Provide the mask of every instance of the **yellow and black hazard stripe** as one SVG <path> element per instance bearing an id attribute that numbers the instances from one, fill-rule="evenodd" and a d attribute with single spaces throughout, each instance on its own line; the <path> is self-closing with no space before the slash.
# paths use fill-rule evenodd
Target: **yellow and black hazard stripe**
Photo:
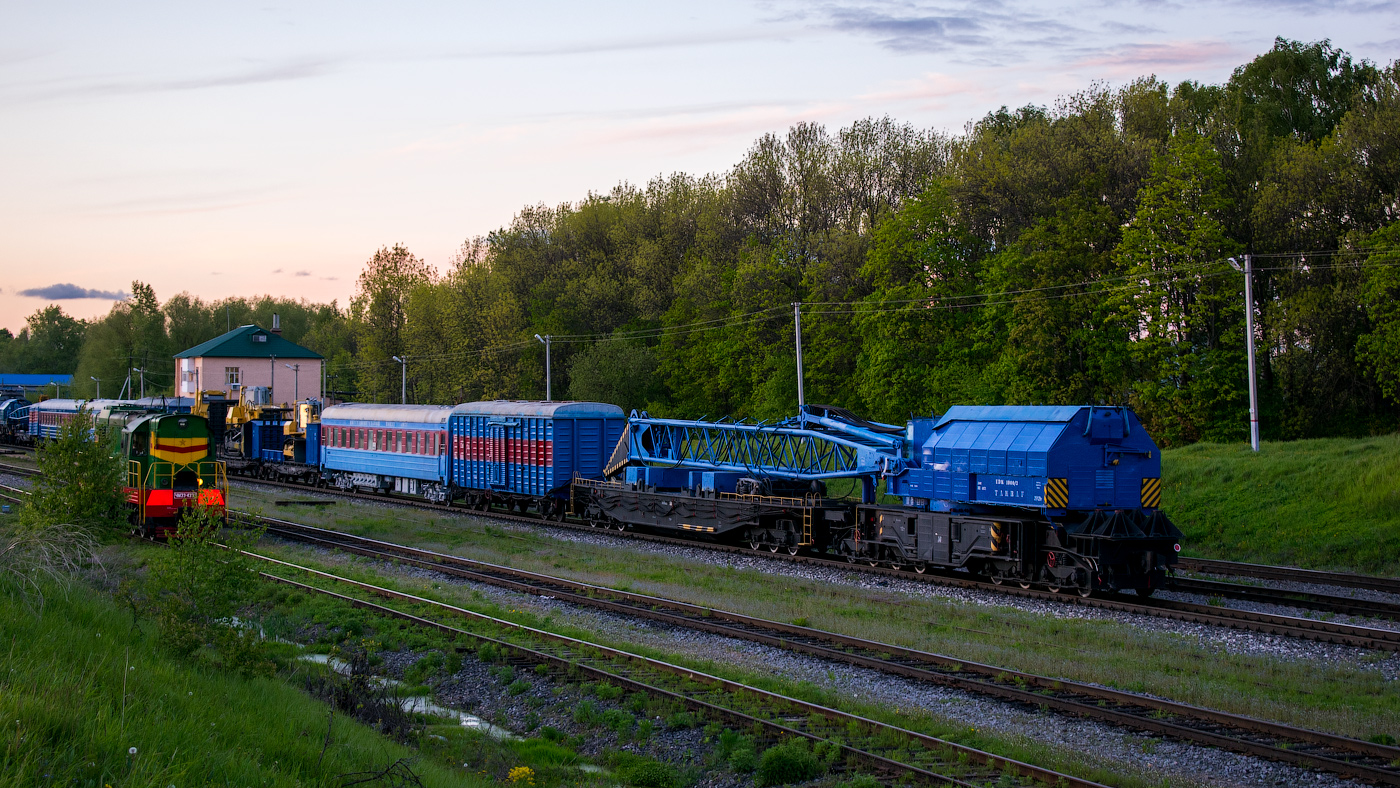
<path id="1" fill-rule="evenodd" d="M 1141 485 L 1141 502 L 1143 508 L 1158 508 L 1160 504 L 1161 490 L 1161 482 L 1160 478 L 1143 478 Z"/>
<path id="2" fill-rule="evenodd" d="M 1067 480 L 1063 478 L 1049 478 L 1046 482 L 1044 493 L 1044 500 L 1046 508 L 1068 508 Z"/>

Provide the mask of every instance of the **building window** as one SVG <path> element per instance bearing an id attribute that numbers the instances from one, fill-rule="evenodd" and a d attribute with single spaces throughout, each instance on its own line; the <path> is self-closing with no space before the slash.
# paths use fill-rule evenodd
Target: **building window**
<path id="1" fill-rule="evenodd" d="M 225 384 L 230 386 L 241 385 L 241 373 L 239 367 L 225 367 L 224 371 L 225 375 Z"/>

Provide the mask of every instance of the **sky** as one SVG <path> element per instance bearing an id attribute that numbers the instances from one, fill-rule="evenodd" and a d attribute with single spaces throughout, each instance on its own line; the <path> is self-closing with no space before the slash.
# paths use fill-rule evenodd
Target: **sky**
<path id="1" fill-rule="evenodd" d="M 264 294 L 347 303 L 360 270 L 377 249 L 398 243 L 442 269 L 465 240 L 504 226 L 526 204 L 553 205 L 675 172 L 722 173 L 738 162 L 757 137 L 808 121 L 834 131 L 859 118 L 878 115 L 953 134 L 999 106 L 1045 105 L 1097 83 L 1119 86 L 1141 76 L 1219 83 L 1281 36 L 1304 41 L 1326 39 L 1355 56 L 1384 66 L 1400 56 L 1400 6 L 1391 2 L 1285 0 L 872 2 L 472 2 L 126 3 L 0 2 L 0 326 L 17 332 L 32 312 L 52 302 L 78 318 L 100 317 L 139 280 L 152 284 L 161 300 L 183 291 L 208 299 Z"/>

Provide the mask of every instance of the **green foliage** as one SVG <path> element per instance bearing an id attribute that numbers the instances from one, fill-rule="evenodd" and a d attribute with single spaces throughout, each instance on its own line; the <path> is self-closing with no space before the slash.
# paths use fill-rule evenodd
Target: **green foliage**
<path id="1" fill-rule="evenodd" d="M 60 427 L 58 438 L 39 445 L 36 460 L 41 475 L 35 479 L 30 498 L 22 510 L 21 521 L 23 527 L 30 528 L 64 525 L 98 537 L 111 536 L 123 530 L 126 514 L 122 494 L 125 475 L 116 447 L 119 436 L 96 430 L 92 413 L 81 407 L 71 420 Z"/>
<path id="2" fill-rule="evenodd" d="M 573 400 L 606 402 L 618 405 L 626 412 L 647 407 L 649 401 L 659 394 L 659 382 L 656 377 L 657 365 L 654 351 L 645 346 L 625 341 L 601 341 L 574 356 L 569 371 L 568 397 Z"/>
<path id="3" fill-rule="evenodd" d="M 268 677 L 247 678 L 221 671 L 196 668 L 158 648 L 104 593 L 56 595 L 42 617 L 0 596 L 0 629 L 6 633 L 6 647 L 0 651 L 0 712 L 8 729 L 0 753 L 5 785 L 163 786 L 216 784 L 281 788 L 335 788 L 344 784 L 344 774 L 384 767 L 386 761 L 417 754 L 360 724 L 336 714 L 328 728 L 328 709 L 296 687 Z M 421 759 L 414 767 L 426 787 L 488 784 L 468 774 Z"/>
<path id="4" fill-rule="evenodd" d="M 1185 534 L 1184 547 L 1199 555 L 1263 563 L 1400 575 L 1400 534 L 1394 526 L 1400 516 L 1400 494 L 1391 480 L 1400 474 L 1400 435 L 1358 439 L 1330 439 L 1263 443 L 1257 455 L 1244 443 L 1229 445 L 1202 443 L 1163 452 L 1163 508 Z"/>
<path id="5" fill-rule="evenodd" d="M 1108 301 L 1117 314 L 1111 322 L 1127 332 L 1128 342 L 1108 352 L 1110 358 L 1120 359 L 1131 399 L 1145 425 L 1161 445 L 1178 445 L 1198 440 L 1239 437 L 1247 410 L 1243 345 L 1242 282 L 1224 260 L 1240 250 L 1229 238 L 1223 221 L 1229 209 L 1224 172 L 1214 149 L 1192 131 L 1173 136 L 1165 151 L 1154 159 L 1149 177 L 1139 193 L 1139 207 L 1115 251 L 1117 263 L 1132 283 L 1112 293 Z"/>
<path id="6" fill-rule="evenodd" d="M 167 549 L 152 557 L 145 581 L 144 607 L 159 625 L 162 642 L 178 656 L 199 655 L 230 668 L 252 674 L 271 671 L 257 624 L 245 608 L 254 598 L 261 584 L 251 559 L 240 552 L 258 540 L 261 530 L 242 531 L 226 528 L 219 513 L 212 508 L 192 507 L 185 509 Z"/>
<path id="7" fill-rule="evenodd" d="M 1381 70 L 1330 45 L 1280 39 L 1218 86 L 1140 78 L 1114 90 L 1100 85 L 1042 107 L 994 110 L 952 138 L 886 119 L 862 119 L 834 132 L 807 122 L 760 138 L 730 170 L 714 176 L 673 175 L 560 204 L 527 206 L 505 227 L 466 242 L 440 274 L 402 246 L 380 249 L 366 264 L 349 308 L 264 298 L 206 303 L 182 293 L 161 304 L 149 286 L 133 282 L 132 297 L 86 327 L 76 379 L 102 378 L 109 397 L 133 367 L 145 367 L 150 391 L 174 385 L 170 353 L 279 310 L 286 336 L 326 355 L 328 387 L 360 400 L 397 401 L 405 356 L 410 402 L 442 404 L 544 395 L 544 348 L 533 335 L 551 335 L 553 391 L 674 416 L 784 417 L 795 411 L 797 379 L 792 303 L 802 302 L 806 398 L 893 423 L 960 404 L 1132 404 L 1166 445 L 1239 438 L 1245 386 L 1241 280 L 1224 258 L 1254 253 L 1262 429 L 1267 439 L 1376 434 L 1400 427 L 1389 265 L 1400 171 L 1400 63 Z M 0 366 L 23 347 L 65 348 L 79 324 L 48 310 L 34 316 L 22 339 L 0 335 Z"/>
<path id="8" fill-rule="evenodd" d="M 1358 338 L 1356 353 L 1359 360 L 1372 370 L 1382 391 L 1391 399 L 1400 399 L 1400 222 L 1395 222 L 1370 236 L 1368 246 L 1376 250 L 1368 256 L 1366 262 L 1367 276 L 1363 300 L 1371 325 L 1371 330 Z"/>
<path id="9" fill-rule="evenodd" d="M 423 656 L 404 672 L 404 683 L 416 685 L 422 684 L 443 670 L 446 664 L 446 659 L 442 653 L 435 651 Z"/>
<path id="10" fill-rule="evenodd" d="M 784 785 L 805 782 L 824 774 L 828 765 L 808 744 L 806 739 L 795 737 L 786 740 L 764 751 L 759 761 L 757 769 L 756 784 L 763 786 Z"/>
<path id="11" fill-rule="evenodd" d="M 36 311 L 26 319 L 26 325 L 17 336 L 9 334 L 8 330 L 0 331 L 0 373 L 70 374 L 74 372 L 87 328 L 87 322 L 67 316 L 58 305 L 50 305 Z"/>
<path id="12" fill-rule="evenodd" d="M 726 729 L 718 734 L 716 752 L 718 759 L 725 763 L 734 771 L 740 773 L 748 773 L 754 771 L 758 765 L 758 760 L 756 743 L 752 737 L 744 735 L 732 730 Z"/>

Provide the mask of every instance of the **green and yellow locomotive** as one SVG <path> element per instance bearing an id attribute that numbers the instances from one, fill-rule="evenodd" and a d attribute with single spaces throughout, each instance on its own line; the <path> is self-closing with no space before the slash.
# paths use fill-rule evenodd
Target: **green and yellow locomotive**
<path id="1" fill-rule="evenodd" d="M 221 518 L 225 508 L 227 483 L 224 463 L 215 459 L 207 419 L 193 414 L 159 414 L 141 415 L 129 421 L 122 430 L 121 451 L 126 467 L 125 497 L 130 508 L 133 525 L 146 537 L 166 537 L 174 533 L 183 509 L 195 505 L 213 508 Z"/>

